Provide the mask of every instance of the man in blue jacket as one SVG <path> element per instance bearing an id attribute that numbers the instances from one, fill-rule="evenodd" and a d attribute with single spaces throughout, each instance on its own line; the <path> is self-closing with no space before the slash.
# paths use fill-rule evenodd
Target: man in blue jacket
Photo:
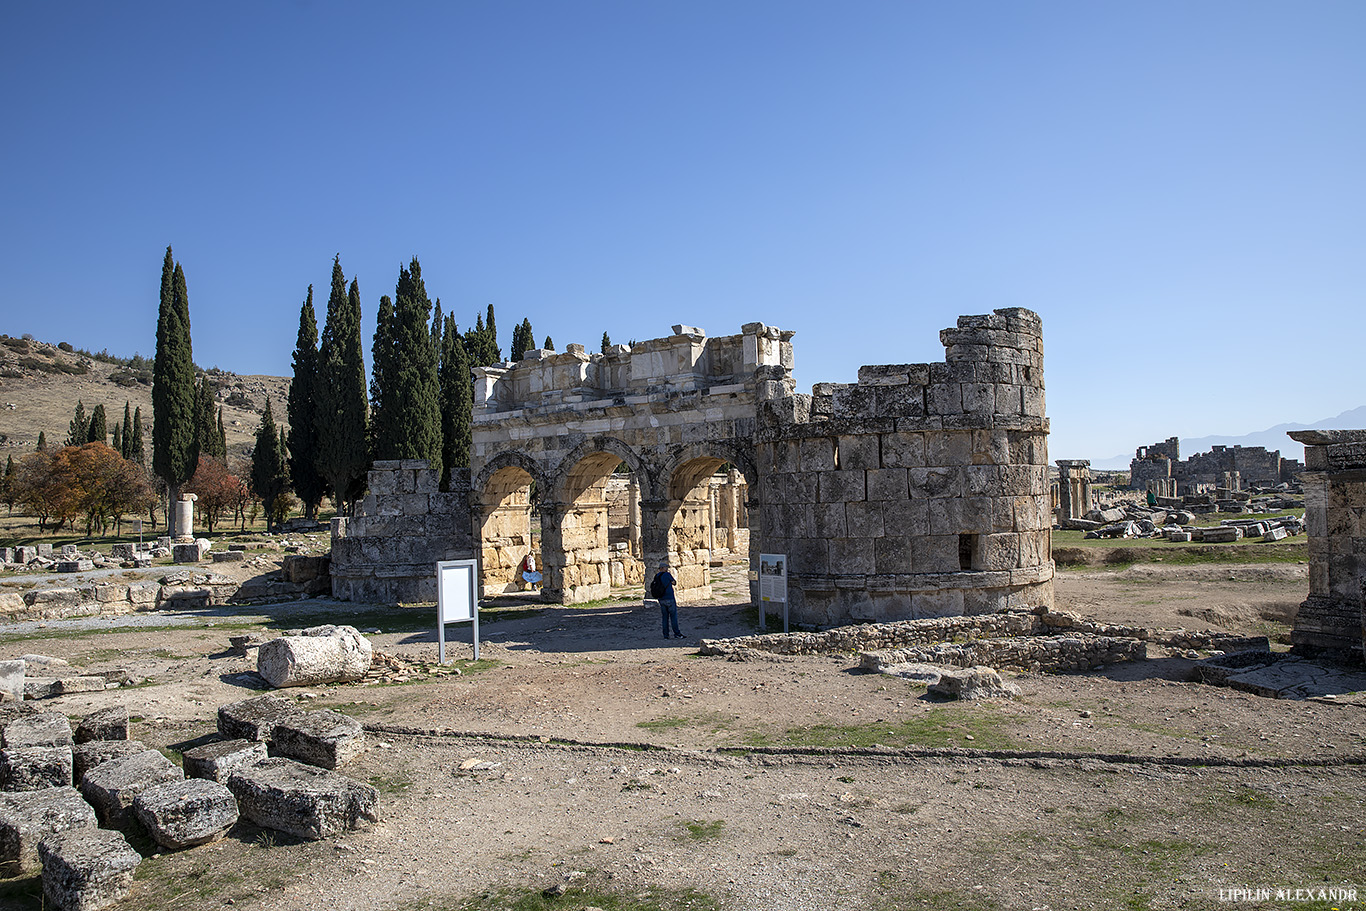
<path id="1" fill-rule="evenodd" d="M 667 564 L 656 574 L 651 584 L 651 592 L 658 600 L 661 611 L 663 638 L 669 640 L 671 624 L 673 638 L 684 638 L 679 628 L 675 591 L 676 579 L 670 574 Z"/>

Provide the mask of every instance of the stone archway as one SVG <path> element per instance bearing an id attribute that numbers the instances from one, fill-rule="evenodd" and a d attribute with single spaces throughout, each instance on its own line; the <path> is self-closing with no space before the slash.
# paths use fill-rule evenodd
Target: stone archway
<path id="1" fill-rule="evenodd" d="M 479 551 L 480 590 L 482 595 L 501 594 L 525 590 L 526 586 L 519 573 L 523 560 L 536 550 L 533 532 L 533 496 L 545 487 L 538 477 L 540 470 L 535 462 L 516 452 L 508 452 L 499 455 L 482 469 L 473 488 L 472 507 Z"/>

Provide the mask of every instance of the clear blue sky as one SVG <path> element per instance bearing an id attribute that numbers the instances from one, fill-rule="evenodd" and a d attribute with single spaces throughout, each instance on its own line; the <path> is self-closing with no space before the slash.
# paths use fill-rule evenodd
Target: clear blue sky
<path id="1" fill-rule="evenodd" d="M 0 158 L 0 331 L 124 354 L 153 352 L 160 263 L 168 242 L 187 273 L 196 362 L 244 373 L 287 374 L 306 286 L 326 292 L 333 254 L 360 284 L 367 323 L 411 256 L 420 258 L 427 287 L 464 326 L 493 302 L 504 350 L 523 316 L 559 346 L 659 337 L 680 321 L 721 336 L 754 319 L 795 331 L 798 384 L 853 380 L 859 364 L 942 360 L 937 332 L 963 314 L 1021 305 L 1043 315 L 1052 458 L 1103 458 L 1165 437 L 1247 432 L 1285 421 L 1310 422 L 1366 403 L 1362 366 L 1366 305 L 1366 7 L 1362 2 L 830 2 L 493 0 L 443 3 L 5 3 L 0 11 L 3 142 Z"/>

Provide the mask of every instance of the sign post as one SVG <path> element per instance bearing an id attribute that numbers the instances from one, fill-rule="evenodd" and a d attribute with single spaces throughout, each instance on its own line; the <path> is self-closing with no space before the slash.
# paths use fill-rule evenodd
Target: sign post
<path id="1" fill-rule="evenodd" d="M 477 579 L 477 560 L 458 560 L 437 562 L 439 663 L 445 665 L 445 627 L 447 623 L 472 621 L 473 659 L 478 660 L 480 656 L 478 614 Z"/>
<path id="2" fill-rule="evenodd" d="M 783 633 L 789 632 L 789 620 L 787 590 L 787 559 L 785 555 L 761 554 L 759 570 L 760 614 L 760 630 L 766 630 L 766 605 L 770 602 L 781 602 L 783 607 Z"/>

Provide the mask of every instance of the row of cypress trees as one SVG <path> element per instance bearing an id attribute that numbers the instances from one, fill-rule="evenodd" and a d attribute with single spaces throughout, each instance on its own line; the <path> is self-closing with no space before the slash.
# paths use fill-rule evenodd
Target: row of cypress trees
<path id="1" fill-rule="evenodd" d="M 371 377 L 367 388 L 361 345 L 360 296 L 356 279 L 347 287 L 339 256 L 335 257 L 325 323 L 319 340 L 312 285 L 301 308 L 288 409 L 289 431 L 287 437 L 289 475 L 308 516 L 314 516 L 322 496 L 331 492 L 344 512 L 363 489 L 365 473 L 373 460 L 423 459 L 440 468 L 442 489 L 448 489 L 452 471 L 469 465 L 473 367 L 499 362 L 494 306 L 477 316 L 475 327 L 462 335 L 452 314 L 443 314 L 439 298 L 433 303 L 427 293 L 417 257 L 401 268 L 393 297 L 381 296 L 371 350 Z"/>
<path id="2" fill-rule="evenodd" d="M 142 432 L 140 407 L 133 412 L 130 401 L 126 401 L 123 422 L 115 422 L 112 429 L 113 440 L 111 448 L 126 460 L 141 464 L 145 458 L 145 449 Z M 78 400 L 69 429 L 65 446 L 79 446 L 89 442 L 107 442 L 110 434 L 105 408 L 102 404 L 96 405 L 88 419 L 85 414 L 83 402 Z M 218 428 L 221 435 L 222 425 L 220 408 Z M 222 447 L 225 456 L 225 443 Z"/>

